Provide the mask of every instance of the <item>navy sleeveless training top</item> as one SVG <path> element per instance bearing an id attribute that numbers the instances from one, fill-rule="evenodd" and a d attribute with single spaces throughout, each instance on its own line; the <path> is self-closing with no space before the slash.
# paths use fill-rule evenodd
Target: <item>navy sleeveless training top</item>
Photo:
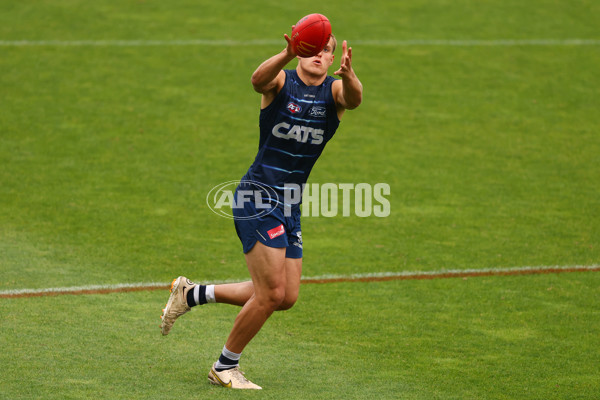
<path id="1" fill-rule="evenodd" d="M 327 143 L 333 136 L 340 123 L 332 93 L 331 86 L 335 79 L 329 75 L 320 86 L 307 86 L 298 76 L 296 70 L 285 70 L 286 78 L 284 86 L 272 102 L 260 112 L 260 136 L 258 154 L 243 179 L 261 183 L 272 188 L 277 195 L 279 203 L 284 203 L 284 190 L 296 190 L 305 184 L 314 165 Z"/>

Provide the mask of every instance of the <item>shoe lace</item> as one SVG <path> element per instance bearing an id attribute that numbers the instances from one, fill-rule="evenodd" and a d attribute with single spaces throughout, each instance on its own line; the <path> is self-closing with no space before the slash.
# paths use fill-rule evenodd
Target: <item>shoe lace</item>
<path id="1" fill-rule="evenodd" d="M 249 383 L 250 381 L 245 377 L 245 373 L 238 368 L 240 367 L 236 367 L 232 369 L 232 377 L 233 377 L 240 383 Z"/>

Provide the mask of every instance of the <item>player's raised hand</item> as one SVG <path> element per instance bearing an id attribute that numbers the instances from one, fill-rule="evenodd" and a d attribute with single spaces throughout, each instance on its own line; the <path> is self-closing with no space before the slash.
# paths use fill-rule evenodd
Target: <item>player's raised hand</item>
<path id="1" fill-rule="evenodd" d="M 340 63 L 340 68 L 333 74 L 343 77 L 349 75 L 347 74 L 353 73 L 351 62 L 352 56 L 352 47 L 348 48 L 346 39 L 342 44 L 342 55 Z"/>
<path id="2" fill-rule="evenodd" d="M 339 69 L 333 74 L 340 76 L 342 80 L 336 80 L 337 84 L 337 90 L 332 85 L 332 90 L 334 90 L 334 96 L 336 100 L 336 104 L 344 109 L 353 109 L 359 106 L 362 101 L 362 84 L 354 72 L 352 65 L 352 49 L 348 47 L 345 39 L 342 44 L 342 55 Z"/>
<path id="3" fill-rule="evenodd" d="M 291 38 L 286 34 L 284 34 L 284 39 L 286 40 L 287 44 L 286 48 L 286 52 L 290 55 L 296 56 L 296 54 L 293 49 L 292 42 Z M 292 25 L 292 32 L 295 27 L 295 25 Z"/>

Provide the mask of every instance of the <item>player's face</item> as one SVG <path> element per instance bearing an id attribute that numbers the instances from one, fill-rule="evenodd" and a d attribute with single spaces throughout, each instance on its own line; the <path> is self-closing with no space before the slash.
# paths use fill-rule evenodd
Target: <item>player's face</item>
<path id="1" fill-rule="evenodd" d="M 327 74 L 328 68 L 332 65 L 334 60 L 333 47 L 333 39 L 330 39 L 329 43 L 325 47 L 320 53 L 313 57 L 307 58 L 299 58 L 299 61 L 304 69 L 308 72 L 316 75 L 320 75 Z"/>

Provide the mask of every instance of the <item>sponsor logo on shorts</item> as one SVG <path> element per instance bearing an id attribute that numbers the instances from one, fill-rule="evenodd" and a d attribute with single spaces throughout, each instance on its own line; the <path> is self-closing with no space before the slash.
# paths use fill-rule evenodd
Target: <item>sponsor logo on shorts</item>
<path id="1" fill-rule="evenodd" d="M 301 231 L 296 232 L 297 240 L 292 243 L 295 246 L 300 248 L 301 249 L 303 248 L 303 244 Z"/>
<path id="2" fill-rule="evenodd" d="M 269 235 L 270 239 L 274 239 L 279 236 L 283 235 L 285 232 L 285 230 L 283 224 L 279 225 L 279 226 L 267 231 L 268 235 Z"/>

